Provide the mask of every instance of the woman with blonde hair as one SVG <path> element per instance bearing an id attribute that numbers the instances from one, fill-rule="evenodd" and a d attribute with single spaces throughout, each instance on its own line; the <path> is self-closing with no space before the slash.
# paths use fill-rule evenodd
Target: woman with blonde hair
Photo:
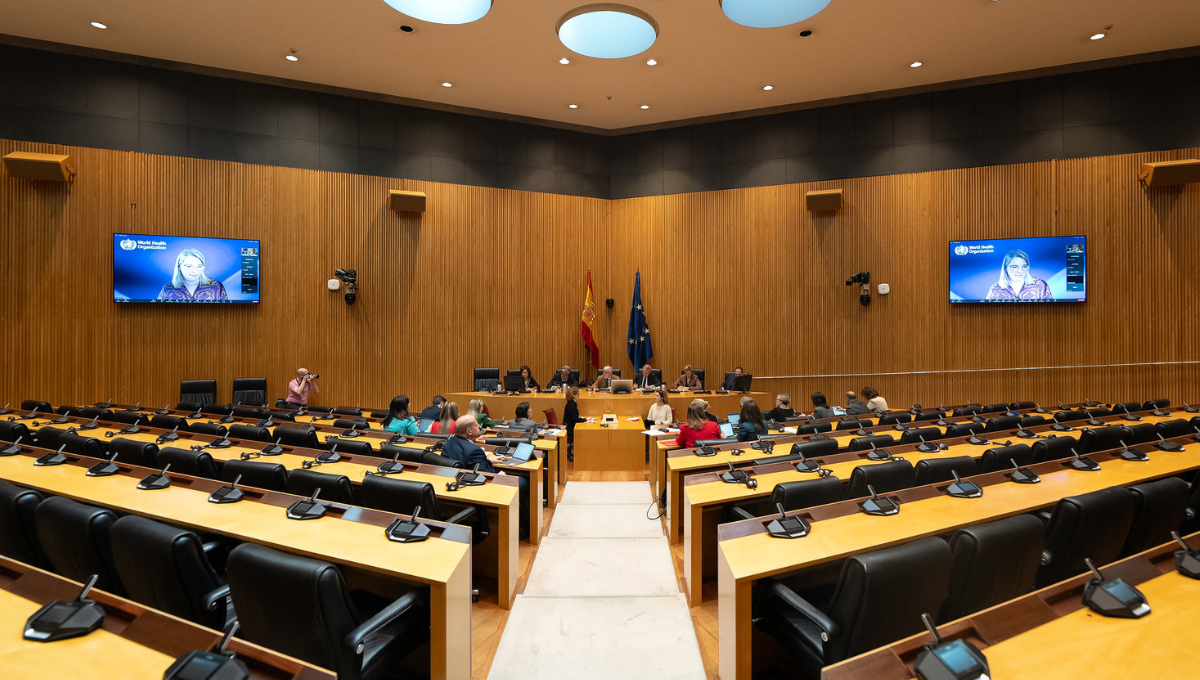
<path id="1" fill-rule="evenodd" d="M 225 301 L 229 298 L 221 282 L 210 278 L 205 274 L 205 257 L 198 249 L 188 248 L 181 251 L 176 259 L 171 281 L 162 287 L 157 299 L 167 301 Z"/>
<path id="2" fill-rule="evenodd" d="M 715 439 L 722 439 L 717 422 L 708 420 L 703 401 L 697 400 L 689 405 L 686 422 L 680 424 L 680 431 L 676 440 L 676 445 L 682 448 L 693 448 L 696 440 Z"/>
<path id="3" fill-rule="evenodd" d="M 483 402 L 478 399 L 472 399 L 469 403 L 467 414 L 475 417 L 481 428 L 487 428 L 494 427 L 496 424 L 488 415 L 485 411 Z"/>
<path id="4" fill-rule="evenodd" d="M 460 416 L 459 408 L 456 402 L 451 402 L 446 403 L 443 409 L 441 420 L 434 423 L 430 431 L 432 433 L 440 433 L 455 434 L 455 424 Z"/>
<path id="5" fill-rule="evenodd" d="M 672 384 L 672 389 L 702 389 L 702 384 L 695 374 L 692 365 L 686 365 L 683 370 L 680 377 Z"/>
<path id="6" fill-rule="evenodd" d="M 1003 259 L 998 281 L 991 286 L 985 299 L 989 301 L 1053 300 L 1048 284 L 1032 274 L 1030 256 L 1024 250 L 1015 249 L 1008 252 Z"/>

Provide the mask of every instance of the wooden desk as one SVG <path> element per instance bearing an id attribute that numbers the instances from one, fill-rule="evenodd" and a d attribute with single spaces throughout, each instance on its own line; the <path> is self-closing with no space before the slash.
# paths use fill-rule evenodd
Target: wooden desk
<path id="1" fill-rule="evenodd" d="M 233 504 L 208 503 L 207 497 L 221 482 L 171 474 L 173 486 L 158 491 L 138 491 L 136 481 L 155 471 L 147 468 L 120 465 L 127 472 L 109 477 L 87 478 L 83 471 L 97 460 L 72 455 L 73 463 L 50 467 L 35 467 L 32 461 L 46 450 L 23 447 L 23 454 L 0 459 L 0 479 L 52 494 L 201 531 L 211 532 L 342 565 L 351 587 L 368 587 L 394 596 L 401 582 L 428 587 L 431 618 L 431 678 L 469 678 L 471 673 L 471 549 L 469 528 L 427 522 L 439 529 L 436 536 L 419 543 L 403 544 L 387 540 L 382 532 L 397 515 L 330 503 L 330 515 L 315 521 L 295 521 L 285 518 L 284 508 L 297 497 L 248 489 L 247 500 Z"/>
<path id="2" fill-rule="evenodd" d="M 558 487 L 566 484 L 566 470 L 565 461 L 562 456 L 567 433 L 563 426 L 551 426 L 545 431 L 539 434 L 539 438 L 532 442 L 536 449 L 542 452 L 544 472 L 543 479 L 543 492 L 549 508 L 553 509 L 557 503 Z M 502 432 L 489 428 L 483 434 L 481 440 L 476 440 L 482 445 L 487 438 L 509 436 L 508 432 Z"/>
<path id="3" fill-rule="evenodd" d="M 73 600 L 83 585 L 0 555 L 0 628 L 7 632 L 0 638 L 0 667 L 6 680 L 41 680 L 52 677 L 86 680 L 161 680 L 165 671 L 179 657 L 193 650 L 213 651 L 220 642 L 221 633 L 96 589 L 90 591 L 89 598 L 105 608 L 106 619 L 100 628 L 87 636 L 49 643 L 26 640 L 21 635 L 26 620 L 42 606 L 56 599 Z M 333 673 L 234 637 L 229 646 L 247 666 L 253 680 L 335 680 Z"/>
<path id="4" fill-rule="evenodd" d="M 620 417 L 617 422 L 606 426 L 601 423 L 578 423 L 575 428 L 575 471 L 641 471 L 646 470 L 644 425 L 641 419 L 631 421 Z"/>
<path id="5" fill-rule="evenodd" d="M 511 395 L 498 395 L 481 392 L 457 392 L 445 394 L 446 398 L 459 404 L 462 413 L 471 399 L 479 399 L 487 405 L 491 418 L 512 418 L 516 407 L 521 402 L 530 402 L 531 416 L 535 421 L 544 410 L 553 408 L 560 419 L 564 413 L 565 399 L 563 393 L 545 392 Z M 653 393 L 614 394 L 603 392 L 589 392 L 582 386 L 577 401 L 581 417 L 599 417 L 607 413 L 613 413 L 622 419 L 635 416 L 644 418 L 655 400 Z M 695 397 L 709 401 L 711 413 L 720 417 L 730 413 L 739 413 L 742 394 L 738 392 L 719 394 L 715 392 L 708 394 L 696 394 L 692 392 L 674 393 L 669 395 L 669 402 L 678 413 L 681 403 L 685 412 L 687 406 Z M 761 405 L 773 400 L 774 395 L 763 392 L 751 392 L 748 396 L 752 397 Z"/>
<path id="6" fill-rule="evenodd" d="M 1186 437 L 1174 439 L 1188 448 L 1178 453 L 1161 452 L 1149 445 L 1133 447 L 1149 452 L 1150 462 L 1126 462 L 1107 453 L 1090 454 L 1103 468 L 1096 472 L 1073 471 L 1054 461 L 1033 466 L 1043 479 L 1040 484 L 1026 485 L 1009 482 L 1005 471 L 973 477 L 985 489 L 981 499 L 960 499 L 944 495 L 947 482 L 885 495 L 901 500 L 900 514 L 888 517 L 872 517 L 856 511 L 857 501 L 846 501 L 794 513 L 813 518 L 811 535 L 797 540 L 776 539 L 764 533 L 768 517 L 720 525 L 718 548 L 718 583 L 720 676 L 726 680 L 751 678 L 751 593 L 754 582 L 769 576 L 811 569 L 856 555 L 973 525 L 1051 506 L 1060 499 L 1118 485 L 1131 485 L 1200 468 L 1200 445 Z"/>

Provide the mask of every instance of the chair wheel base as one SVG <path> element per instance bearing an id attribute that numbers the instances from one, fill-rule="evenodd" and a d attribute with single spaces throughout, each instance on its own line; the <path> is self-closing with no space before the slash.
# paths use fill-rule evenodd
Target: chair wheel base
<path id="1" fill-rule="evenodd" d="M 471 600 L 473 604 L 479 602 L 480 596 L 479 592 L 476 588 L 471 591 Z"/>

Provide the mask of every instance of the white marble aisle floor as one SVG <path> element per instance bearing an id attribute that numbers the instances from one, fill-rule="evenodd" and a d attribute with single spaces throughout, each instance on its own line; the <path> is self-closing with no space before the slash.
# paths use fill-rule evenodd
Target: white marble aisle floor
<path id="1" fill-rule="evenodd" d="M 678 588 L 669 548 L 659 521 L 645 517 L 652 498 L 648 482 L 571 482 L 567 484 L 546 538 L 539 547 L 524 594 L 517 596 L 488 676 L 493 680 L 584 678 L 632 680 L 636 678 L 704 679 L 705 673 L 686 600 Z"/>

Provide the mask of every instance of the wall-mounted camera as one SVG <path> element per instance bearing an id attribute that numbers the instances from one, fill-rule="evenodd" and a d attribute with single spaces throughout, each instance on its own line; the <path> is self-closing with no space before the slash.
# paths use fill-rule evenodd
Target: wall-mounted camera
<path id="1" fill-rule="evenodd" d="M 354 304 L 356 300 L 357 282 L 357 274 L 356 270 L 337 269 L 334 273 L 335 277 L 345 284 L 346 292 L 344 297 L 347 304 Z"/>
<path id="2" fill-rule="evenodd" d="M 868 306 L 871 300 L 869 283 L 870 281 L 870 272 L 858 272 L 845 281 L 845 286 L 851 286 L 855 284 L 860 284 L 860 303 L 864 306 Z"/>

